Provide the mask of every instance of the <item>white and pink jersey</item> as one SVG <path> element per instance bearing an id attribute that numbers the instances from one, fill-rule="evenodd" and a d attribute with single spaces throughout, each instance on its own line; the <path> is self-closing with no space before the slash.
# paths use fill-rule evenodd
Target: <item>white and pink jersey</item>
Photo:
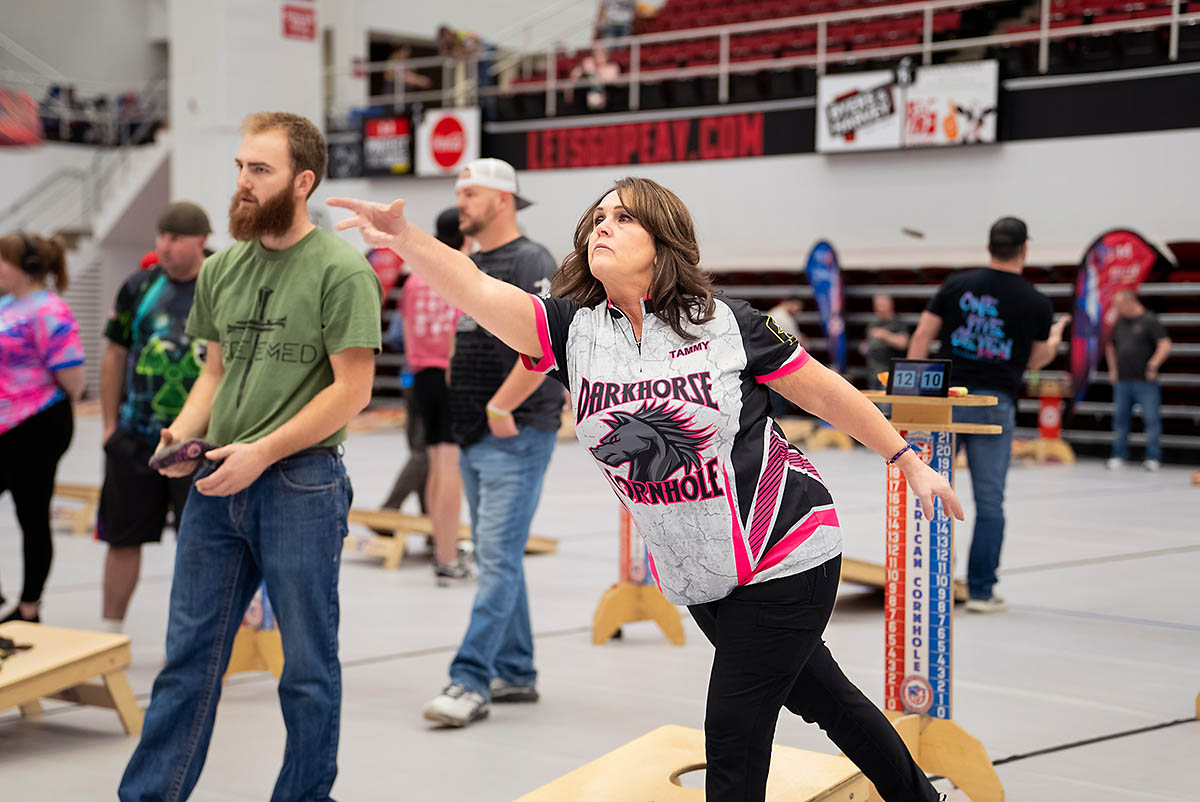
<path id="1" fill-rule="evenodd" d="M 649 547 L 651 571 L 666 598 L 676 604 L 698 604 L 723 598 L 739 585 L 761 582 L 805 571 L 841 553 L 842 542 L 832 498 L 818 473 L 769 416 L 769 395 L 764 383 L 801 368 L 810 356 L 792 337 L 743 301 L 717 298 L 714 319 L 690 330 L 697 339 L 683 339 L 653 313 L 652 301 L 644 300 L 644 319 L 640 346 L 625 315 L 607 302 L 587 309 L 567 300 L 532 297 L 544 356 L 537 362 L 522 356 L 527 368 L 553 375 L 571 391 L 578 438 L 589 448 L 599 468 L 633 518 Z"/>

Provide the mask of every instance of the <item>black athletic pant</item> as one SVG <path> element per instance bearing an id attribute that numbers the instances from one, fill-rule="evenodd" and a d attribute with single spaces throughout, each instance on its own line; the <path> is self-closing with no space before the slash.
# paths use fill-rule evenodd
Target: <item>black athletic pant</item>
<path id="1" fill-rule="evenodd" d="M 21 596 L 21 602 L 39 602 L 48 575 L 53 555 L 50 522 L 50 509 L 58 463 L 70 444 L 73 433 L 73 415 L 70 401 L 63 400 L 32 416 L 0 436 L 0 492 L 6 489 L 12 493 L 18 521 L 23 534 L 24 572 L 24 586 Z"/>
<path id="2" fill-rule="evenodd" d="M 741 586 L 721 600 L 689 607 L 691 614 L 716 649 L 710 678 L 705 725 L 706 743 L 706 802 L 760 802 L 764 801 L 774 731 L 781 706 L 817 725 L 864 772 L 887 802 L 932 802 L 939 797 L 883 713 L 845 677 L 821 639 L 835 602 L 841 563 L 840 556 L 803 573 L 763 583 Z"/>

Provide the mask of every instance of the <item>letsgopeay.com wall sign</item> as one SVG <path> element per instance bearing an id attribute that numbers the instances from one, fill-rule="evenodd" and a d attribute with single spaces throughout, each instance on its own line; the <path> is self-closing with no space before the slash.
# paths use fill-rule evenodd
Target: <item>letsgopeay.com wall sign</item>
<path id="1" fill-rule="evenodd" d="M 696 114 L 656 120 L 653 113 L 611 115 L 606 118 L 569 118 L 531 122 L 490 124 L 484 146 L 487 155 L 504 159 L 520 170 L 565 169 L 740 158 L 810 152 L 814 151 L 812 98 L 772 105 L 766 110 L 757 110 L 761 106 L 715 114 L 702 108 Z"/>

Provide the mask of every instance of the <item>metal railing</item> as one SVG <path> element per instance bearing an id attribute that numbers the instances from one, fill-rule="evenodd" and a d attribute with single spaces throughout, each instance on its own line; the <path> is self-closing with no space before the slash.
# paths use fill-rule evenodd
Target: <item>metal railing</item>
<path id="1" fill-rule="evenodd" d="M 87 168 L 62 168 L 52 173 L 0 211 L 0 231 L 28 229 L 35 221 L 41 231 L 54 232 L 75 228 L 90 230 L 97 214 L 105 200 L 111 195 L 116 179 L 127 165 L 133 146 L 146 140 L 152 129 L 164 120 L 167 106 L 167 79 L 151 80 L 140 96 L 146 100 L 149 110 L 135 118 L 122 118 L 118 126 L 119 135 L 111 147 L 97 147 Z"/>
<path id="2" fill-rule="evenodd" d="M 1009 0 L 922 0 L 915 2 L 631 36 L 596 41 L 610 50 L 629 48 L 629 71 L 605 82 L 606 86 L 629 86 L 629 110 L 640 108 L 640 88 L 643 83 L 702 77 L 717 77 L 719 103 L 728 103 L 731 74 L 810 67 L 822 75 L 830 65 L 919 55 L 922 64 L 931 64 L 935 54 L 981 47 L 1000 47 L 1036 43 L 1038 47 L 1038 71 L 1048 73 L 1050 42 L 1079 36 L 1108 34 L 1169 26 L 1168 61 L 1178 61 L 1180 26 L 1200 23 L 1200 12 L 1180 13 L 1181 0 L 1171 0 L 1169 15 L 1069 26 L 1051 27 L 1052 0 L 1042 0 L 1038 30 L 951 39 L 935 39 L 934 12 L 989 5 Z M 526 53 L 521 58 L 545 62 L 545 79 L 512 84 L 503 79 L 500 86 L 472 86 L 458 91 L 459 105 L 474 104 L 482 97 L 539 93 L 545 95 L 545 117 L 557 116 L 557 92 L 587 85 L 587 80 L 558 77 L 557 62 L 562 49 L 552 45 L 540 53 Z M 830 52 L 830 25 L 874 19 L 919 15 L 923 17 L 919 42 L 894 45 L 881 43 L 877 46 Z M 815 51 L 810 54 L 732 61 L 731 36 L 807 28 L 816 28 Z M 717 39 L 718 56 L 715 64 L 648 70 L 642 64 L 642 51 L 646 46 Z M 397 102 L 397 97 L 414 103 L 445 99 L 444 89 L 368 98 L 368 105 Z M 471 82 L 478 73 L 476 59 L 468 59 L 466 75 Z M 407 63 L 442 61 L 435 58 L 416 60 Z M 384 62 L 367 65 L 384 69 Z"/>

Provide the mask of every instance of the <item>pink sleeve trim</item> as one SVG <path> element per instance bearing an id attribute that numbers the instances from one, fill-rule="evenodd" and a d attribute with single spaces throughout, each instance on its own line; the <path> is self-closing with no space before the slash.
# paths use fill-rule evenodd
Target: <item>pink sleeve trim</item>
<path id="1" fill-rule="evenodd" d="M 528 295 L 534 306 L 535 317 L 539 342 L 542 350 L 542 356 L 536 363 L 528 356 L 520 353 L 520 358 L 524 367 L 532 372 L 545 373 L 556 367 L 553 351 L 551 345 L 546 312 L 543 302 L 537 297 L 533 295 Z"/>
<path id="2" fill-rule="evenodd" d="M 794 372 L 802 367 L 810 360 L 811 356 L 807 351 L 800 347 L 797 352 L 791 359 L 778 369 L 768 374 L 756 377 L 756 381 L 761 384 L 780 378 Z"/>

